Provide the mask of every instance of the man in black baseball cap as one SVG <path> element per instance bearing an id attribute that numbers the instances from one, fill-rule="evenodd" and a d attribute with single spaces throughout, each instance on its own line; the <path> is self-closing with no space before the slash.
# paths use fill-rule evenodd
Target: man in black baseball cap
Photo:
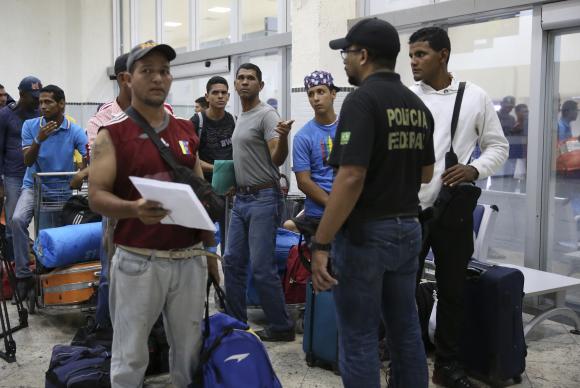
<path id="1" fill-rule="evenodd" d="M 394 69 L 400 45 L 397 31 L 387 22 L 376 19 L 364 19 L 353 26 L 345 38 L 330 41 L 330 48 L 340 49 L 350 84 L 361 86 L 348 95 L 343 103 L 328 164 L 338 169 L 316 235 L 311 241 L 313 287 L 317 292 L 332 288 L 336 308 L 339 337 L 339 368 L 345 388 L 380 388 L 380 376 L 377 335 L 382 315 L 385 322 L 391 358 L 392 380 L 389 386 L 423 388 L 428 387 L 428 370 L 415 302 L 415 284 L 421 240 L 421 228 L 417 218 L 419 205 L 418 193 L 421 183 L 430 182 L 435 161 L 433 145 L 433 119 L 428 109 L 401 81 Z M 328 270 L 330 243 L 332 247 L 332 271 Z"/>
<path id="2" fill-rule="evenodd" d="M 164 44 L 158 44 L 151 40 L 149 40 L 134 47 L 130 52 L 127 60 L 126 67 L 130 73 L 135 62 L 141 59 L 152 52 L 157 51 L 161 53 L 166 57 L 169 62 L 176 58 L 176 53 L 172 47 L 168 45 Z"/>
<path id="3" fill-rule="evenodd" d="M 129 55 L 129 53 L 125 53 L 116 58 L 114 65 L 114 74 L 109 76 L 110 80 L 116 80 L 120 73 L 127 72 L 127 62 Z"/>

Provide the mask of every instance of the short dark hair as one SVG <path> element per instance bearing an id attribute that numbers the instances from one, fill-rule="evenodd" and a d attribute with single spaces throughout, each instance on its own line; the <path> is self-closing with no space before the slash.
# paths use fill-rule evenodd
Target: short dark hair
<path id="1" fill-rule="evenodd" d="M 213 85 L 219 84 L 223 84 L 224 85 L 229 89 L 229 87 L 228 83 L 226 79 L 220 76 L 214 76 L 210 78 L 207 83 L 206 88 L 207 93 L 209 93 Z"/>
<path id="2" fill-rule="evenodd" d="M 572 100 L 568 100 L 564 102 L 561 107 L 561 111 L 564 112 L 575 110 L 579 109 L 578 108 L 578 104 L 576 101 Z"/>
<path id="3" fill-rule="evenodd" d="M 367 51 L 371 62 L 381 68 L 387 68 L 391 70 L 395 70 L 396 60 L 396 56 L 393 58 L 384 54 L 381 51 L 364 47 Z"/>
<path id="4" fill-rule="evenodd" d="M 262 82 L 262 73 L 259 67 L 256 65 L 252 63 L 242 63 L 238 68 L 236 72 L 236 77 L 238 76 L 239 72 L 241 69 L 250 70 L 254 70 L 258 79 L 259 82 Z"/>
<path id="5" fill-rule="evenodd" d="M 47 85 L 40 89 L 39 93 L 52 93 L 53 97 L 53 99 L 57 102 L 65 101 L 65 94 L 63 90 L 59 87 L 55 85 L 49 84 L 51 85 Z"/>
<path id="6" fill-rule="evenodd" d="M 439 27 L 426 27 L 420 29 L 416 31 L 410 36 L 409 40 L 409 44 L 420 42 L 427 42 L 432 49 L 437 51 L 441 51 L 442 49 L 446 49 L 451 53 L 451 46 L 449 37 L 446 31 Z"/>
<path id="7" fill-rule="evenodd" d="M 195 100 L 195 103 L 197 103 L 203 107 L 205 109 L 209 108 L 208 107 L 208 103 L 204 96 L 200 97 Z"/>
<path id="8" fill-rule="evenodd" d="M 5 88 L 1 83 L 0 85 L 0 89 L 5 89 Z"/>

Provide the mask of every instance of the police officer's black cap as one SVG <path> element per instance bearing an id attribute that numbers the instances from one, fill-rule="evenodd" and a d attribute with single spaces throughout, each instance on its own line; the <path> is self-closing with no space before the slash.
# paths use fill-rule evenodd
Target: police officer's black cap
<path id="1" fill-rule="evenodd" d="M 125 53 L 116 58 L 114 66 L 114 74 L 110 76 L 110 80 L 115 80 L 117 76 L 118 75 L 123 72 L 127 72 L 127 62 L 129 55 L 129 53 Z"/>
<path id="2" fill-rule="evenodd" d="M 161 53 L 166 57 L 169 62 L 176 58 L 176 53 L 174 49 L 170 46 L 165 44 L 158 44 L 151 40 L 150 40 L 136 46 L 130 51 L 126 66 L 127 66 L 127 69 L 131 69 L 132 65 L 137 61 L 141 59 L 153 51 L 157 51 Z"/>
<path id="3" fill-rule="evenodd" d="M 383 20 L 375 18 L 367 18 L 359 21 L 350 29 L 345 37 L 329 41 L 329 45 L 331 49 L 336 50 L 345 49 L 351 45 L 355 45 L 370 49 L 374 49 L 383 55 L 390 58 L 396 58 L 400 50 L 400 42 L 397 30 L 389 23 Z"/>

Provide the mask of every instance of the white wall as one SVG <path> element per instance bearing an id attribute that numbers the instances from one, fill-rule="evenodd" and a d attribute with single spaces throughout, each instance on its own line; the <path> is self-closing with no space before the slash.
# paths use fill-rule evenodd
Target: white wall
<path id="1" fill-rule="evenodd" d="M 114 97 L 114 84 L 106 75 L 106 67 L 113 64 L 112 11 L 112 0 L 11 0 L 1 2 L 0 13 L 4 36 L 0 45 L 0 81 L 14 98 L 18 97 L 18 84 L 23 77 L 34 74 L 46 85 L 51 83 L 60 86 L 65 92 L 68 102 L 84 103 L 89 102 L 106 102 Z"/>

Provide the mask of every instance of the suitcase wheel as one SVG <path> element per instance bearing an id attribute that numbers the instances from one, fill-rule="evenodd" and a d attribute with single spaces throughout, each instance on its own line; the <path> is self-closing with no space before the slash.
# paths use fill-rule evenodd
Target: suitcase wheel
<path id="1" fill-rule="evenodd" d="M 315 360 L 314 355 L 311 353 L 306 353 L 305 361 L 309 367 L 314 367 L 316 363 Z"/>

